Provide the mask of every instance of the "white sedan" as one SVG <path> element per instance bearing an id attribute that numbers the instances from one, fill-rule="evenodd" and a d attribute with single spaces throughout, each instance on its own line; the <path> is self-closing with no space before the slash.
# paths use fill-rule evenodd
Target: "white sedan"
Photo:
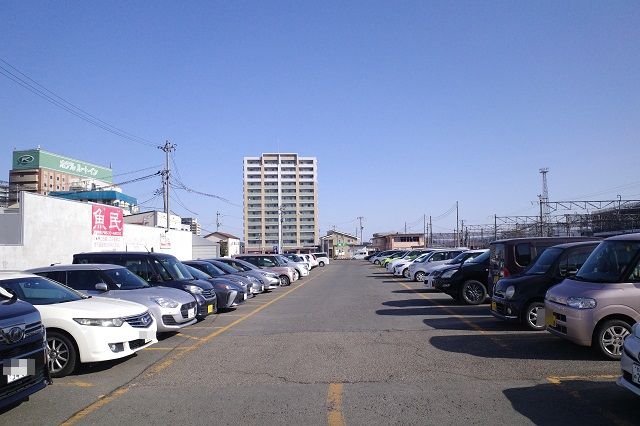
<path id="1" fill-rule="evenodd" d="M 156 324 L 146 307 L 136 303 L 120 300 L 104 298 L 89 298 L 66 286 L 32 274 L 4 272 L 0 274 L 0 286 L 16 295 L 20 299 L 33 304 L 41 314 L 42 322 L 46 329 L 49 354 L 49 369 L 52 377 L 61 377 L 72 373 L 80 363 L 103 361 L 126 357 L 143 348 L 157 342 L 156 335 Z"/>

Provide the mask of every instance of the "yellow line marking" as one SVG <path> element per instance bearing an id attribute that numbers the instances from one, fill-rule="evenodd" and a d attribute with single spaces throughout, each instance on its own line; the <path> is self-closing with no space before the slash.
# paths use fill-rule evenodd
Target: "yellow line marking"
<path id="1" fill-rule="evenodd" d="M 94 384 L 87 382 L 76 380 L 75 381 L 65 382 L 55 381 L 54 383 L 55 385 L 68 386 L 75 386 L 84 388 L 96 386 Z"/>
<path id="2" fill-rule="evenodd" d="M 199 341 L 203 339 L 202 337 L 199 337 L 184 333 L 180 332 L 175 335 L 180 336 L 186 337 L 190 339 L 198 340 Z"/>
<path id="3" fill-rule="evenodd" d="M 175 346 L 177 347 L 149 347 L 141 349 L 143 350 L 164 350 L 168 351 L 175 350 L 184 350 L 187 348 L 185 347 L 181 347 Z"/>
<path id="4" fill-rule="evenodd" d="M 190 330 L 199 329 L 201 329 L 208 330 L 222 328 L 222 326 L 189 326 L 184 329 Z"/>
<path id="5" fill-rule="evenodd" d="M 342 411 L 342 407 L 343 383 L 331 383 L 328 388 L 327 399 L 328 412 L 327 417 L 328 426 L 344 426 L 346 425 Z"/>
<path id="6" fill-rule="evenodd" d="M 552 384 L 559 385 L 564 381 L 587 380 L 610 380 L 615 379 L 619 376 L 613 375 L 593 375 L 589 376 L 550 376 L 545 379 Z"/>
<path id="7" fill-rule="evenodd" d="M 292 288 L 273 299 L 268 303 L 257 308 L 227 325 L 220 328 L 189 346 L 184 347 L 181 351 L 168 355 L 167 358 L 157 362 L 149 367 L 141 378 L 145 379 L 155 375 L 170 367 L 173 363 L 187 354 L 194 351 L 213 339 L 236 325 L 253 316 L 300 288 L 314 279 L 324 274 L 322 271 L 321 273 L 301 284 Z M 74 425 L 99 409 L 117 399 L 129 391 L 133 386 L 131 382 L 123 385 L 74 414 L 62 423 L 61 426 L 67 426 Z"/>

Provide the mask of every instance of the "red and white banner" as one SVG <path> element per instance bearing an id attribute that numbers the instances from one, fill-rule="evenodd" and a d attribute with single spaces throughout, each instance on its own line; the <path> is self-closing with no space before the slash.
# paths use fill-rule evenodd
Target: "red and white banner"
<path id="1" fill-rule="evenodd" d="M 92 205 L 92 235 L 115 236 L 123 236 L 123 212 L 120 208 L 101 205 Z"/>

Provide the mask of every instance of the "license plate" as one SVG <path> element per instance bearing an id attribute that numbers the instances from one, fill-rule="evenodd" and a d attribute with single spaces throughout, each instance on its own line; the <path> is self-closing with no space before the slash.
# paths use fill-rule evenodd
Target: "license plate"
<path id="1" fill-rule="evenodd" d="M 28 374 L 9 374 L 11 375 L 7 375 L 7 384 L 11 383 L 15 381 L 28 376 Z"/>
<path id="2" fill-rule="evenodd" d="M 195 308 L 193 308 L 188 310 L 188 317 L 191 317 L 195 316 Z"/>
<path id="3" fill-rule="evenodd" d="M 247 293 L 244 293 L 243 296 L 243 300 L 247 300 Z"/>
<path id="4" fill-rule="evenodd" d="M 545 316 L 546 320 L 546 326 L 548 327 L 552 327 L 552 328 L 556 327 L 556 317 L 552 314 L 548 316 Z"/>
<path id="5" fill-rule="evenodd" d="M 497 305 L 495 301 L 491 301 L 491 309 L 492 311 L 496 311 L 497 309 Z"/>
<path id="6" fill-rule="evenodd" d="M 207 313 L 211 314 L 212 312 L 213 314 L 213 305 L 208 305 L 207 308 Z"/>
<path id="7" fill-rule="evenodd" d="M 632 367 L 632 381 L 637 384 L 640 384 L 640 365 L 636 364 L 635 363 Z"/>

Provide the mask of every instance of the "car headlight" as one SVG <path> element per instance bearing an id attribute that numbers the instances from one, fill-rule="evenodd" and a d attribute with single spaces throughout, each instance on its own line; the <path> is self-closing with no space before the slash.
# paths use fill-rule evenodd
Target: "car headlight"
<path id="1" fill-rule="evenodd" d="M 515 292 L 515 287 L 513 286 L 508 286 L 506 290 L 505 291 L 505 296 L 507 299 L 511 299 L 514 296 Z"/>
<path id="2" fill-rule="evenodd" d="M 231 286 L 227 284 L 220 284 L 220 287 L 225 290 L 231 290 Z"/>
<path id="3" fill-rule="evenodd" d="M 444 272 L 440 275 L 440 278 L 450 278 L 458 271 L 455 269 L 451 269 Z"/>
<path id="4" fill-rule="evenodd" d="M 194 285 L 185 285 L 184 284 L 183 289 L 193 294 L 202 294 L 203 291 L 201 287 Z"/>
<path id="5" fill-rule="evenodd" d="M 566 302 L 568 306 L 573 308 L 580 309 L 591 309 L 596 307 L 596 300 L 591 298 L 579 297 L 569 297 Z"/>
<path id="6" fill-rule="evenodd" d="M 124 321 L 122 318 L 108 318 L 104 319 L 90 318 L 74 318 L 74 321 L 81 325 L 90 326 L 115 327 L 119 327 L 123 325 Z"/>
<path id="7" fill-rule="evenodd" d="M 178 302 L 171 299 L 164 298 L 160 297 L 161 298 L 154 298 L 152 299 L 155 303 L 164 308 L 176 308 L 180 305 Z"/>

